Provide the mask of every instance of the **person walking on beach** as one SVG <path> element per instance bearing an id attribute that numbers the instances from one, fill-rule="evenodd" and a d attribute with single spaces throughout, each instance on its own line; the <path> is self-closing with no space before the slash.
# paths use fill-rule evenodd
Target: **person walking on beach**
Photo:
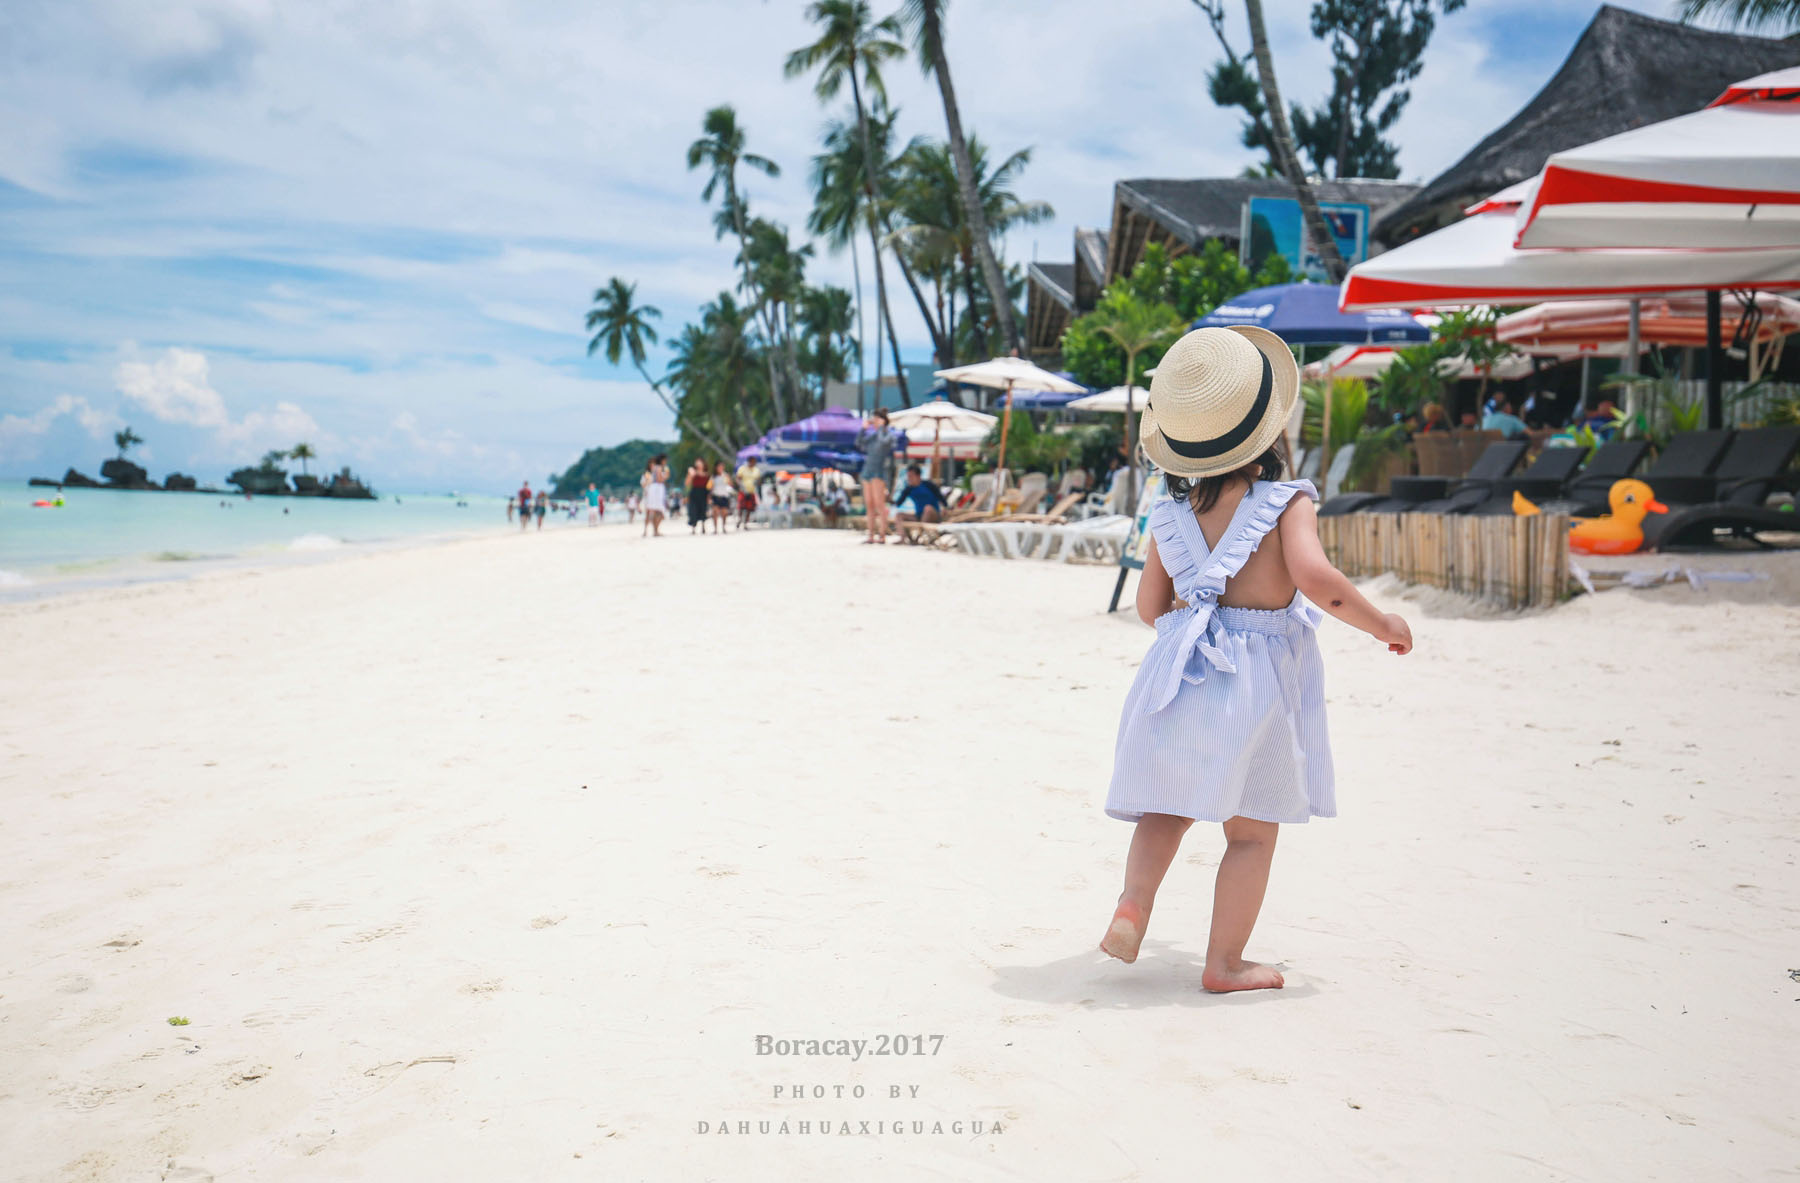
<path id="1" fill-rule="evenodd" d="M 546 492 L 540 490 L 536 495 L 535 512 L 537 532 L 541 532 L 548 509 L 548 496 Z"/>
<path id="2" fill-rule="evenodd" d="M 870 423 L 858 432 L 857 445 L 864 458 L 860 476 L 863 492 L 868 535 L 865 543 L 885 543 L 888 526 L 888 472 L 895 446 L 887 409 L 878 407 L 874 412 Z"/>
<path id="3" fill-rule="evenodd" d="M 533 496 L 528 480 L 523 482 L 517 496 L 518 513 L 522 532 L 528 528 L 532 516 Z"/>
<path id="4" fill-rule="evenodd" d="M 716 461 L 714 467 L 710 485 L 711 505 L 711 516 L 715 533 L 724 533 L 728 526 L 736 492 L 731 476 L 727 474 L 723 461 Z"/>
<path id="5" fill-rule="evenodd" d="M 686 473 L 687 517 L 691 535 L 697 531 L 703 532 L 707 514 L 710 478 L 703 458 L 696 458 Z"/>
<path id="6" fill-rule="evenodd" d="M 588 507 L 587 512 L 587 522 L 589 526 L 598 526 L 600 519 L 600 512 L 601 499 L 595 483 L 591 482 L 585 492 Z"/>
<path id="7" fill-rule="evenodd" d="M 660 526 L 666 513 L 667 499 L 666 489 L 669 471 L 666 461 L 666 454 L 658 454 L 646 463 L 645 471 L 640 481 L 643 492 L 644 525 L 643 536 L 660 537 Z"/>
<path id="8" fill-rule="evenodd" d="M 636 524 L 636 517 L 639 510 L 639 493 L 628 493 L 624 502 L 628 515 L 628 524 Z"/>
<path id="9" fill-rule="evenodd" d="M 741 530 L 748 526 L 751 515 L 757 507 L 757 497 L 761 471 L 753 457 L 745 460 L 736 471 L 737 501 L 737 528 Z"/>
<path id="10" fill-rule="evenodd" d="M 1306 480 L 1286 480 L 1281 436 L 1299 389 L 1298 369 L 1282 339 L 1260 328 L 1234 327 L 1190 331 L 1160 359 L 1140 428 L 1143 451 L 1165 474 L 1169 493 L 1147 512 L 1152 537 L 1137 591 L 1137 614 L 1158 633 L 1125 699 L 1105 813 L 1134 824 L 1121 896 L 1099 948 L 1125 963 L 1136 959 L 1159 887 L 1192 821 L 1222 822 L 1226 846 L 1218 868 L 1202 986 L 1215 992 L 1282 987 L 1278 970 L 1243 958 L 1264 897 L 1279 825 L 1337 815 L 1325 713 L 1322 662 L 1314 632 L 1323 610 L 1404 655 L 1414 644 L 1404 619 L 1378 611 L 1327 559 L 1317 535 L 1314 486 Z"/>
<path id="11" fill-rule="evenodd" d="M 507 522 L 509 527 L 513 520 L 515 507 L 515 499 L 509 495 L 506 504 L 506 512 Z"/>

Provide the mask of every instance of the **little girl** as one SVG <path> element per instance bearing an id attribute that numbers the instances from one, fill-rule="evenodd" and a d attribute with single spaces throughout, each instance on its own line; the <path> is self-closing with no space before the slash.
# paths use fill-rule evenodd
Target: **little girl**
<path id="1" fill-rule="evenodd" d="M 1288 348 L 1272 332 L 1245 327 L 1197 329 L 1178 341 L 1158 364 L 1139 434 L 1145 453 L 1166 474 L 1169 493 L 1147 515 L 1152 539 L 1137 593 L 1138 614 L 1158 632 L 1124 704 L 1106 813 L 1135 824 L 1122 895 L 1100 949 L 1128 963 L 1136 959 L 1156 893 L 1186 830 L 1196 819 L 1223 823 L 1227 846 L 1218 870 L 1203 985 L 1212 992 L 1282 987 L 1280 972 L 1242 957 L 1264 897 L 1278 826 L 1336 814 L 1324 705 L 1322 662 L 1313 631 L 1321 618 L 1310 602 L 1404 655 L 1413 645 L 1406 621 L 1375 609 L 1327 559 L 1318 540 L 1311 482 L 1285 480 L 1280 438 L 1298 391 L 1298 371 Z"/>

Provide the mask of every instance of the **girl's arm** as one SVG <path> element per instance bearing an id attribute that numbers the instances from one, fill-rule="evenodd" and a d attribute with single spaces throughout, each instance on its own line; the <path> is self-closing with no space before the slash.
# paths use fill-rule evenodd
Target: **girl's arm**
<path id="1" fill-rule="evenodd" d="M 1136 592 L 1136 607 L 1141 620 L 1148 625 L 1153 625 L 1158 617 L 1170 611 L 1174 606 L 1175 596 L 1172 580 L 1162 563 L 1152 536 Z"/>
<path id="2" fill-rule="evenodd" d="M 1400 655 L 1410 651 L 1413 643 L 1409 627 L 1399 615 L 1380 613 L 1329 560 L 1324 552 L 1317 533 L 1316 510 L 1310 497 L 1295 497 L 1278 523 L 1284 558 L 1296 586 L 1307 599 L 1331 615 L 1387 644 L 1390 650 Z"/>

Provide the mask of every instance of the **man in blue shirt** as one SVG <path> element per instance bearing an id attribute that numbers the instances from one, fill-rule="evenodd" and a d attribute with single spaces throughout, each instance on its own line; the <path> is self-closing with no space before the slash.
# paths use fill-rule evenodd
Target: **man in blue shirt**
<path id="1" fill-rule="evenodd" d="M 1494 410 L 1488 413 L 1481 422 L 1481 430 L 1498 430 L 1508 439 L 1524 438 L 1528 432 L 1527 425 L 1512 412 L 1512 406 L 1509 400 L 1501 399 Z"/>
<path id="2" fill-rule="evenodd" d="M 906 469 L 906 484 L 895 504 L 901 506 L 910 502 L 912 509 L 900 511 L 900 519 L 927 522 L 941 521 L 943 502 L 936 486 L 923 481 L 920 467 L 915 464 Z"/>

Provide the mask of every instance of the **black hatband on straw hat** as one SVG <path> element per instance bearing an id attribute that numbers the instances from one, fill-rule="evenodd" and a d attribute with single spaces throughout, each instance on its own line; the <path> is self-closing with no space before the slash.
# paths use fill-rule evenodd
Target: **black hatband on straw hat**
<path id="1" fill-rule="evenodd" d="M 1185 441 L 1169 435 L 1158 421 L 1158 426 L 1162 441 L 1175 453 L 1189 459 L 1201 460 L 1221 455 L 1238 447 L 1248 440 L 1262 423 L 1272 394 L 1273 378 L 1271 363 L 1266 353 L 1258 348 L 1257 352 L 1262 364 L 1262 380 L 1257 396 L 1243 419 L 1229 431 L 1214 439 L 1199 441 Z M 1153 405 L 1148 403 L 1146 410 L 1153 412 Z"/>

